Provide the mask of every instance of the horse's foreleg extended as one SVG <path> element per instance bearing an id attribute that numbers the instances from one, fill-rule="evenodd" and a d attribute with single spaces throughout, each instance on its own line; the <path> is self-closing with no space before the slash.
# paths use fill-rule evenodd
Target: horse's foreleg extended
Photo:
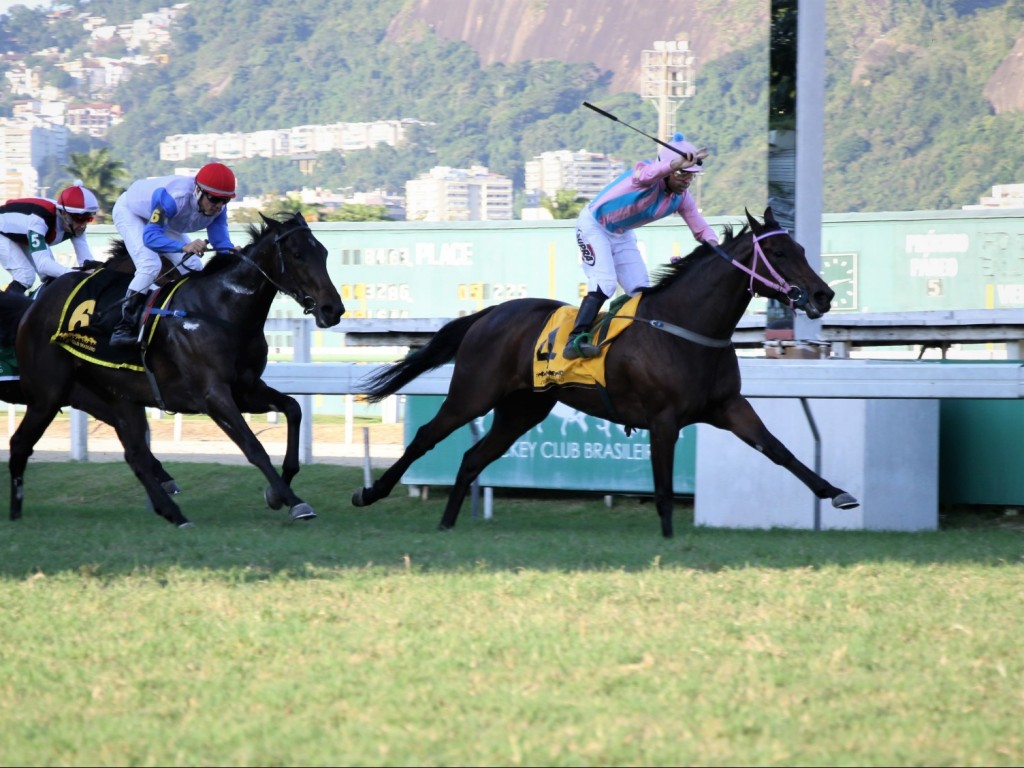
<path id="1" fill-rule="evenodd" d="M 468 450 L 464 455 L 439 526 L 440 530 L 448 530 L 454 527 L 463 502 L 471 485 L 485 468 L 505 453 L 515 440 L 544 419 L 551 410 L 555 402 L 554 396 L 522 390 L 515 393 L 495 406 L 493 423 L 487 434 Z"/>
<path id="2" fill-rule="evenodd" d="M 797 459 L 788 448 L 769 431 L 748 401 L 741 396 L 736 396 L 723 407 L 715 419 L 708 422 L 714 426 L 729 430 L 746 443 L 763 454 L 776 464 L 786 469 L 807 486 L 818 498 L 831 500 L 833 507 L 841 509 L 851 509 L 860 505 L 857 499 L 850 494 L 829 483 Z"/>
<path id="3" fill-rule="evenodd" d="M 295 399 L 272 388 L 261 379 L 256 385 L 247 389 L 243 392 L 237 391 L 233 393 L 239 409 L 244 413 L 267 413 L 273 410 L 284 414 L 287 427 L 287 445 L 281 473 L 283 481 L 289 485 L 300 469 L 299 456 L 299 441 L 302 416 L 301 408 Z"/>
<path id="4" fill-rule="evenodd" d="M 674 536 L 673 521 L 674 487 L 673 474 L 675 447 L 679 435 L 678 427 L 674 419 L 652 419 L 650 430 L 650 447 L 656 509 L 660 519 L 663 538 L 670 538 Z"/>
<path id="5" fill-rule="evenodd" d="M 284 505 L 288 506 L 292 520 L 306 520 L 315 518 L 316 514 L 312 507 L 297 496 L 288 484 L 274 469 L 268 453 L 247 424 L 229 390 L 221 386 L 211 388 L 205 402 L 208 414 L 232 441 L 241 449 L 247 460 L 262 472 L 270 484 L 265 494 L 266 501 L 272 508 L 277 509 Z"/>

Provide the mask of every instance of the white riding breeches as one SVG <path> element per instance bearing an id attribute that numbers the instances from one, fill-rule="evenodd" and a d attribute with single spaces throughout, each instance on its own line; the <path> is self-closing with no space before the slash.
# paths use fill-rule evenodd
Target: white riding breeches
<path id="1" fill-rule="evenodd" d="M 638 247 L 635 233 L 630 230 L 618 234 L 609 232 L 594 219 L 589 209 L 584 208 L 578 218 L 576 235 L 584 273 L 587 279 L 587 292 L 599 290 L 607 297 L 613 296 L 618 283 L 627 295 L 632 296 L 649 285 L 649 276 L 645 263 Z"/>
<path id="2" fill-rule="evenodd" d="M 27 246 L 23 246 L 0 234 L 0 265 L 10 273 L 12 278 L 27 288 L 31 287 L 35 281 L 36 275 L 36 270 L 27 253 Z"/>
<path id="3" fill-rule="evenodd" d="M 137 271 L 128 287 L 130 291 L 147 292 L 154 288 L 161 269 L 161 255 L 144 245 L 144 230 L 148 221 L 132 213 L 119 197 L 112 211 L 113 223 L 123 239 Z M 197 255 L 189 254 L 182 261 L 181 254 L 166 254 L 182 274 L 203 269 L 203 262 Z M 183 247 L 190 242 L 183 234 L 168 231 L 164 233 L 169 237 L 180 240 Z"/>

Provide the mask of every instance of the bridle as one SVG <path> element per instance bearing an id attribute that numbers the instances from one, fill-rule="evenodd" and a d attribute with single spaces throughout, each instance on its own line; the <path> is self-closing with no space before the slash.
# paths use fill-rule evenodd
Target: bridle
<path id="1" fill-rule="evenodd" d="M 715 243 L 706 242 L 717 254 L 734 266 L 750 275 L 748 290 L 752 296 L 755 292 L 754 280 L 756 280 L 786 296 L 791 308 L 803 309 L 809 301 L 809 296 L 806 290 L 798 286 L 792 286 L 775 268 L 765 254 L 760 244 L 761 240 L 777 235 L 789 235 L 788 231 L 780 228 L 756 235 L 752 235 L 754 255 L 752 266 L 748 267 L 736 260 Z M 759 259 L 764 265 L 772 279 L 766 278 L 756 271 Z"/>
<path id="2" fill-rule="evenodd" d="M 300 289 L 292 290 L 287 289 L 277 280 L 270 276 L 262 266 L 250 258 L 243 249 L 239 257 L 241 261 L 254 267 L 274 288 L 295 300 L 303 309 L 304 314 L 310 314 L 315 310 L 316 302 L 315 298 Z M 276 234 L 273 241 L 275 247 L 278 266 L 278 275 L 283 276 L 286 272 L 283 252 L 281 246 L 281 242 L 291 235 L 301 231 L 310 232 L 309 227 L 303 222 L 297 222 L 293 225 Z"/>

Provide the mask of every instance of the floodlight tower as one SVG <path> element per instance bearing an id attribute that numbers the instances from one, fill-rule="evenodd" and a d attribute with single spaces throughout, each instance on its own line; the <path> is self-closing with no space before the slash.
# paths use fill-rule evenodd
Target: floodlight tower
<path id="1" fill-rule="evenodd" d="M 693 66 L 696 58 L 690 49 L 687 40 L 655 41 L 652 49 L 642 51 L 641 97 L 654 101 L 659 117 L 657 137 L 670 141 L 676 130 L 676 112 L 684 100 L 693 96 L 696 90 L 693 75 Z"/>

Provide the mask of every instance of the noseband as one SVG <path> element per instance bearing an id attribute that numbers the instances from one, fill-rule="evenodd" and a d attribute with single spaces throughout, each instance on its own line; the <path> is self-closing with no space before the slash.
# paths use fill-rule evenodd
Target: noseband
<path id="1" fill-rule="evenodd" d="M 752 295 L 755 293 L 754 282 L 756 280 L 786 296 L 791 308 L 797 308 L 801 309 L 809 302 L 809 297 L 805 289 L 791 285 L 777 271 L 764 253 L 760 245 L 760 241 L 776 235 L 784 235 L 788 234 L 787 230 L 781 228 L 757 235 L 752 235 L 754 255 L 753 265 L 749 268 L 736 260 L 728 254 L 715 243 L 707 243 L 716 253 L 734 266 L 750 275 L 748 290 Z M 773 281 L 757 273 L 756 268 L 759 260 L 763 262 Z"/>

